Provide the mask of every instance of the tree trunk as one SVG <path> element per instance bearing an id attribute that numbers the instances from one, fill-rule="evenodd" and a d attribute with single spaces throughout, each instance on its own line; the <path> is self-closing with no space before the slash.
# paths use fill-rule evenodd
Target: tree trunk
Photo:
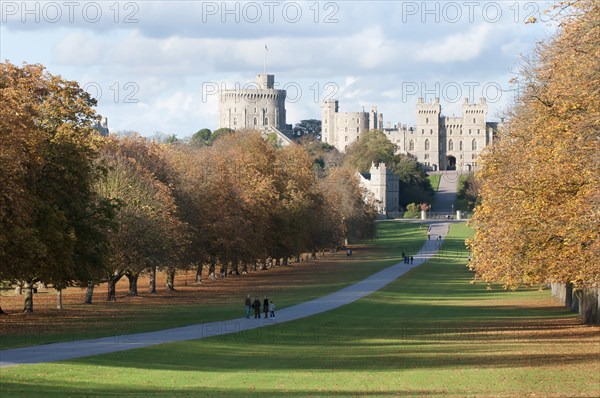
<path id="1" fill-rule="evenodd" d="M 92 304 L 93 299 L 94 285 L 95 287 L 94 282 L 90 281 L 87 286 L 84 300 L 84 304 Z"/>
<path id="2" fill-rule="evenodd" d="M 199 263 L 196 268 L 195 281 L 194 283 L 197 284 L 201 284 L 202 282 L 202 276 L 203 264 L 201 263 Z"/>
<path id="3" fill-rule="evenodd" d="M 137 284 L 139 276 L 139 273 L 129 273 L 125 275 L 128 277 L 129 285 L 129 295 L 133 297 L 139 296 L 138 295 L 138 289 Z"/>
<path id="4" fill-rule="evenodd" d="M 247 274 L 248 272 L 248 261 L 244 260 L 242 266 L 242 274 Z"/>
<path id="5" fill-rule="evenodd" d="M 581 291 L 573 291 L 572 298 L 572 302 L 570 308 L 572 312 L 575 312 L 579 313 L 580 301 L 580 297 Z"/>
<path id="6" fill-rule="evenodd" d="M 152 266 L 151 268 L 150 266 L 150 282 L 148 294 L 157 294 L 156 285 L 156 266 Z"/>
<path id="7" fill-rule="evenodd" d="M 63 309 L 62 296 L 62 289 L 57 289 L 57 309 L 61 310 Z"/>
<path id="8" fill-rule="evenodd" d="M 297 263 L 301 262 L 301 256 L 302 255 L 298 254 L 296 256 L 296 261 Z"/>
<path id="9" fill-rule="evenodd" d="M 571 307 L 573 302 L 573 293 L 572 284 L 568 282 L 567 281 L 565 288 L 566 289 L 565 294 L 565 300 L 564 302 L 566 307 Z"/>
<path id="10" fill-rule="evenodd" d="M 266 270 L 267 268 L 267 258 L 265 257 L 264 256 L 263 261 L 261 265 L 260 270 Z"/>
<path id="11" fill-rule="evenodd" d="M 216 263 L 215 259 L 212 256 L 210 260 L 209 271 L 209 279 L 215 279 L 215 275 Z"/>
<path id="12" fill-rule="evenodd" d="M 257 264 L 256 259 L 252 258 L 254 259 L 251 259 L 251 269 L 252 271 L 256 271 L 257 269 Z"/>
<path id="13" fill-rule="evenodd" d="M 286 266 L 290 263 L 288 263 L 289 259 L 289 255 L 286 254 L 283 259 L 283 265 Z"/>
<path id="14" fill-rule="evenodd" d="M 117 301 L 116 298 L 116 283 L 120 280 L 123 275 L 121 274 L 117 274 L 119 275 L 113 275 L 109 276 L 108 284 L 108 288 L 107 301 Z"/>
<path id="15" fill-rule="evenodd" d="M 311 259 L 315 260 L 316 258 L 317 260 L 316 252 L 316 248 L 313 247 L 311 251 Z"/>
<path id="16" fill-rule="evenodd" d="M 221 264 L 220 270 L 220 274 L 223 278 L 227 276 L 228 263 L 226 262 L 225 262 Z"/>
<path id="17" fill-rule="evenodd" d="M 584 289 L 578 292 L 579 302 L 579 314 L 581 319 L 584 323 L 589 324 L 594 323 L 597 317 L 596 311 L 598 306 L 598 298 L 596 295 L 594 290 L 590 289 Z"/>
<path id="18" fill-rule="evenodd" d="M 167 279 L 166 286 L 168 291 L 175 291 L 174 284 L 175 276 L 175 272 L 176 272 L 174 268 L 169 268 L 167 271 Z"/>
<path id="19" fill-rule="evenodd" d="M 26 282 L 23 287 L 23 291 L 24 289 L 26 294 L 24 302 L 24 307 L 23 312 L 26 313 L 32 313 L 33 311 L 33 283 Z"/>

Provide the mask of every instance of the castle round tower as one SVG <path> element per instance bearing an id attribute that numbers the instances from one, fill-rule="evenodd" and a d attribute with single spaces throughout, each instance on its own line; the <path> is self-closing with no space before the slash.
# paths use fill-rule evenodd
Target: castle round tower
<path id="1" fill-rule="evenodd" d="M 235 130 L 252 129 L 263 131 L 274 128 L 282 132 L 287 131 L 285 106 L 286 90 L 274 89 L 275 83 L 274 75 L 257 75 L 256 84 L 249 84 L 230 90 L 220 90 L 219 95 L 219 105 L 218 128 L 230 128 Z"/>

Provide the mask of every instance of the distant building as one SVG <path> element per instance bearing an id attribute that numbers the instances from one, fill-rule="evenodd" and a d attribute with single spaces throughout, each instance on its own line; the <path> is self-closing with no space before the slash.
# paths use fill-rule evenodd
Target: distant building
<path id="1" fill-rule="evenodd" d="M 98 131 L 99 131 L 102 136 L 108 136 L 109 132 L 108 126 L 107 123 L 107 119 L 105 116 L 102 120 L 95 123 L 94 128 Z"/>
<path id="2" fill-rule="evenodd" d="M 247 87 L 219 91 L 218 127 L 236 130 L 250 129 L 259 131 L 265 136 L 274 132 L 280 145 L 290 145 L 293 130 L 291 125 L 286 124 L 286 111 L 285 107 L 286 91 L 274 88 L 275 84 L 274 75 L 257 75 L 255 86 Z"/>
<path id="3" fill-rule="evenodd" d="M 383 163 L 377 164 L 373 163 L 369 173 L 358 173 L 361 187 L 365 189 L 365 201 L 372 203 L 380 214 L 386 216 L 391 213 L 399 211 L 399 176 L 392 174 L 392 171 Z"/>
<path id="4" fill-rule="evenodd" d="M 360 140 L 360 135 L 369 130 L 378 129 L 383 131 L 391 142 L 397 145 L 398 153 L 405 153 L 414 155 L 422 166 L 431 171 L 462 169 L 471 170 L 477 168 L 477 158 L 483 149 L 490 144 L 498 127 L 497 123 L 487 122 L 487 103 L 482 97 L 478 103 L 470 103 L 466 98 L 462 106 L 462 114 L 458 117 L 443 116 L 439 99 L 427 103 L 420 99 L 416 103 L 416 126 L 408 127 L 399 123 L 393 127 L 389 125 L 384 127 L 382 114 L 377 112 L 377 108 L 373 107 L 371 112 L 338 112 L 338 100 L 327 100 L 322 106 L 322 141 L 334 146 L 341 152 L 345 152 L 349 144 Z"/>

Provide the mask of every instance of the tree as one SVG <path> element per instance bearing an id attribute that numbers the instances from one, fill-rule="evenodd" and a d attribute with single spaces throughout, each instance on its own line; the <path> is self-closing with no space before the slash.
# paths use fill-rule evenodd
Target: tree
<path id="1" fill-rule="evenodd" d="M 111 251 L 109 261 L 109 272 L 105 275 L 109 285 L 108 292 L 108 300 L 115 301 L 115 285 L 123 276 L 127 276 L 130 283 L 130 295 L 137 295 L 137 278 L 143 270 L 163 265 L 170 266 L 177 264 L 181 253 L 187 243 L 187 225 L 178 218 L 178 213 L 171 186 L 171 171 L 163 156 L 161 147 L 156 142 L 148 142 L 141 137 L 115 138 L 110 137 L 102 152 L 101 162 L 108 171 L 106 178 L 98 182 L 96 189 L 103 196 L 119 204 L 116 220 L 117 226 L 115 233 L 111 235 Z"/>
<path id="2" fill-rule="evenodd" d="M 400 154 L 395 156 L 392 165 L 392 172 L 399 176 L 399 187 L 400 207 L 406 207 L 409 203 L 431 202 L 434 195 L 434 191 L 426 174 L 420 166 L 415 157 L 411 155 Z"/>
<path id="3" fill-rule="evenodd" d="M 189 144 L 190 145 L 194 147 L 200 147 L 208 145 L 210 141 L 212 133 L 210 129 L 206 128 L 204 128 L 195 133 L 190 139 Z"/>
<path id="4" fill-rule="evenodd" d="M 392 164 L 397 149 L 396 145 L 391 142 L 381 130 L 372 130 L 363 134 L 360 139 L 352 143 L 347 149 L 345 163 L 361 172 L 365 173 L 369 171 L 373 162 L 378 163 Z"/>
<path id="5" fill-rule="evenodd" d="M 212 132 L 212 133 L 208 141 L 208 144 L 211 145 L 216 141 L 223 136 L 233 133 L 235 130 L 228 128 L 220 128 Z"/>
<path id="6" fill-rule="evenodd" d="M 597 55 L 600 47 L 600 3 L 589 0 L 580 0 L 570 7 L 569 14 L 558 16 L 561 26 L 557 36 L 538 46 L 535 57 L 522 71 L 520 77 L 524 90 L 511 112 L 507 128 L 500 131 L 498 139 L 483 156 L 483 170 L 479 173 L 481 204 L 476 207 L 473 222 L 476 232 L 470 246 L 473 252 L 471 267 L 480 281 L 502 283 L 506 288 L 552 283 L 570 283 L 583 299 L 587 289 L 597 288 L 600 283 L 600 168 L 598 157 L 600 145 L 600 59 Z M 590 320 L 589 303 L 583 302 L 581 306 L 583 319 Z"/>
<path id="7" fill-rule="evenodd" d="M 302 120 L 294 126 L 293 131 L 295 137 L 302 137 L 308 135 L 319 138 L 320 137 L 322 126 L 321 120 L 309 119 L 307 120 Z"/>
<path id="8" fill-rule="evenodd" d="M 33 285 L 37 280 L 52 284 L 59 290 L 73 283 L 83 283 L 86 279 L 102 270 L 108 239 L 107 234 L 112 214 L 110 203 L 97 196 L 91 187 L 102 171 L 93 163 L 102 139 L 93 127 L 98 118 L 93 108 L 97 102 L 76 83 L 50 74 L 40 65 L 25 65 L 21 68 L 5 62 L 0 67 L 0 86 L 2 101 L 0 105 L 0 128 L 3 132 L 0 142 L 0 177 L 4 191 L 0 198 L 0 279 L 12 281 L 20 281 L 26 289 L 24 312 L 33 312 Z"/>

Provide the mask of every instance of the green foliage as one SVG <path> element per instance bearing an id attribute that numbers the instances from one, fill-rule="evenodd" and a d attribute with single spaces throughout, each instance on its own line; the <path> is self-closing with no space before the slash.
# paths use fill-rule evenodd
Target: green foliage
<path id="1" fill-rule="evenodd" d="M 345 164 L 363 173 L 369 172 L 372 163 L 384 163 L 388 165 L 393 164 L 396 150 L 396 145 L 390 142 L 384 133 L 379 130 L 371 130 L 362 135 L 359 140 L 352 143 L 347 149 L 346 153 Z"/>
<path id="2" fill-rule="evenodd" d="M 211 130 L 207 128 L 204 128 L 195 133 L 190 139 L 189 144 L 190 145 L 194 147 L 200 147 L 204 146 L 209 145 L 209 144 L 212 134 Z"/>
<path id="3" fill-rule="evenodd" d="M 310 136 L 316 137 L 320 136 L 321 132 L 321 120 L 309 119 L 307 120 L 302 120 L 294 126 L 293 131 L 295 137 L 302 137 L 308 135 L 312 135 Z"/>
<path id="4" fill-rule="evenodd" d="M 411 203 L 406 206 L 406 211 L 404 214 L 404 218 L 419 218 L 421 210 L 420 206 L 415 203 Z"/>
<path id="5" fill-rule="evenodd" d="M 235 130 L 228 128 L 222 128 L 215 130 L 210 136 L 209 140 L 206 142 L 210 145 L 211 145 L 220 138 L 226 135 L 234 132 Z"/>
<path id="6" fill-rule="evenodd" d="M 400 207 L 405 207 L 411 203 L 431 203 L 434 193 L 431 183 L 427 175 L 420 166 L 414 156 L 402 154 L 400 154 L 395 157 L 392 169 L 395 174 L 399 175 L 400 181 Z"/>
<path id="7" fill-rule="evenodd" d="M 428 178 L 434 192 L 438 192 L 437 191 L 439 187 L 441 176 L 441 174 L 431 174 L 433 175 L 428 175 Z"/>

